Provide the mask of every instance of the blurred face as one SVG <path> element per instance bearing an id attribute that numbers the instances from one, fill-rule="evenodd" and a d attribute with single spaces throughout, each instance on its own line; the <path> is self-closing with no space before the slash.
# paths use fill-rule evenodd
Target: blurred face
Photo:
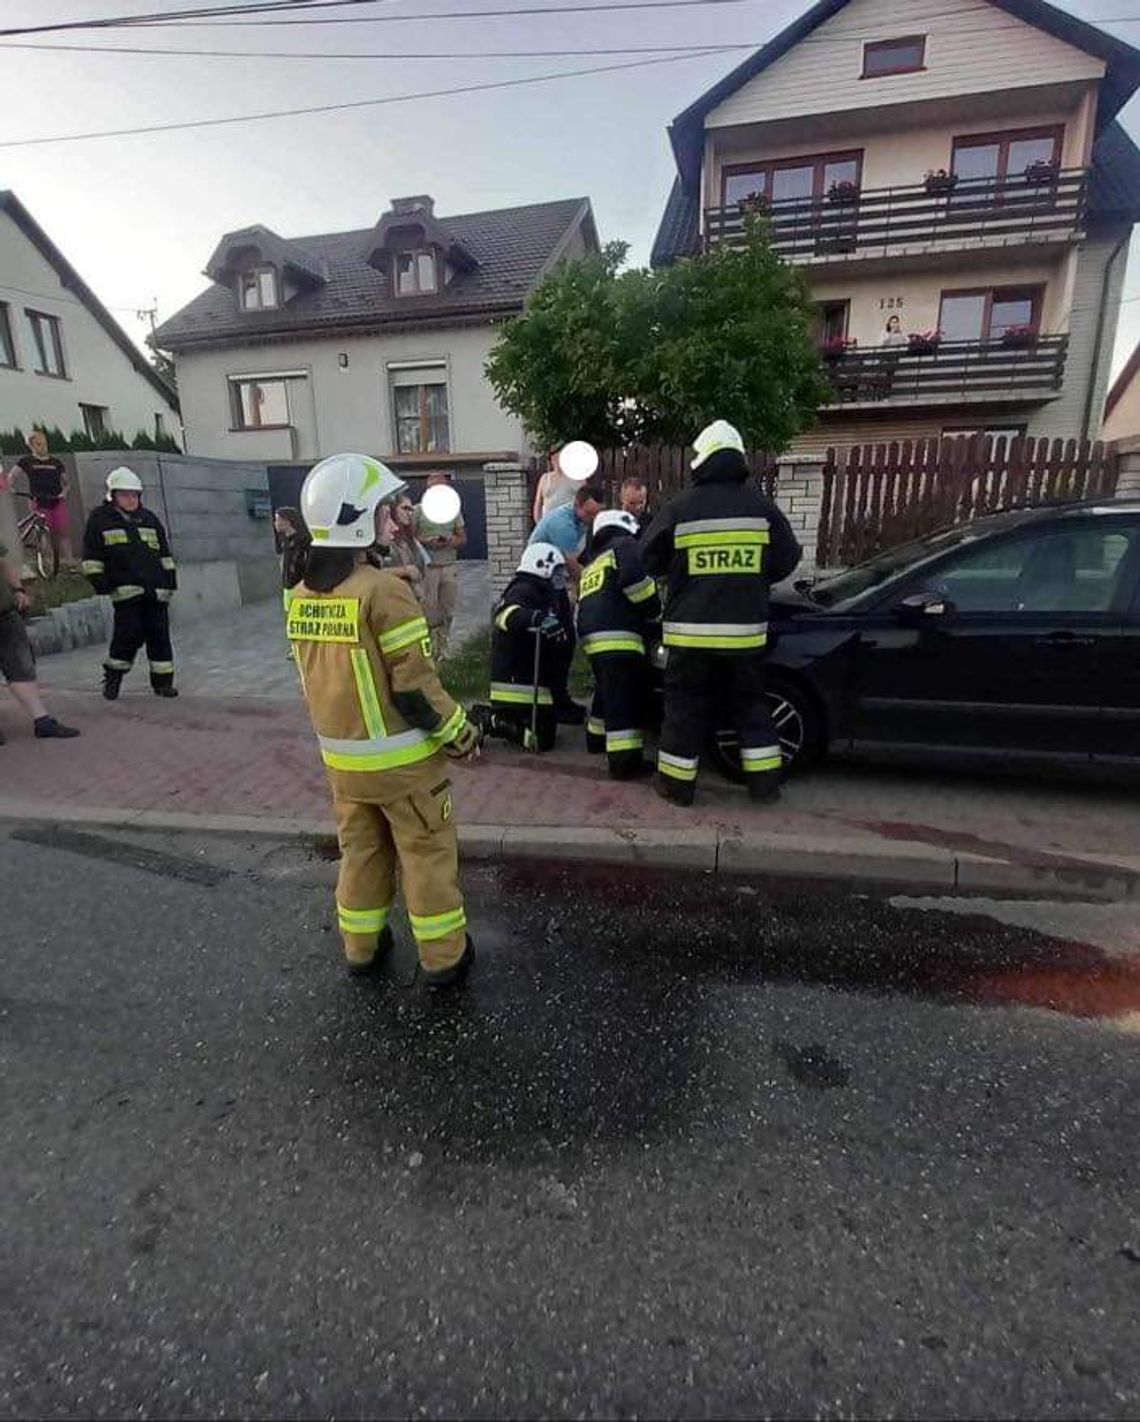
<path id="1" fill-rule="evenodd" d="M 40 431 L 35 431 L 30 436 L 28 440 L 28 444 L 31 451 L 36 458 L 44 458 L 48 454 L 49 448 L 46 436 Z"/>
<path id="2" fill-rule="evenodd" d="M 647 506 L 647 490 L 644 486 L 628 485 L 621 489 L 621 506 L 624 511 L 636 515 L 643 514 Z"/>
<path id="3" fill-rule="evenodd" d="M 887 328 L 888 332 L 898 332 L 901 328 L 901 324 L 899 316 L 893 316 L 888 319 Z"/>
<path id="4" fill-rule="evenodd" d="M 118 490 L 113 492 L 112 499 L 115 506 L 128 513 L 132 513 L 138 510 L 142 499 L 138 492 Z"/>
<path id="5" fill-rule="evenodd" d="M 276 533 L 281 536 L 288 536 L 294 531 L 291 523 L 278 512 L 274 516 L 274 525 Z"/>
<path id="6" fill-rule="evenodd" d="M 401 494 L 396 503 L 394 512 L 396 525 L 402 529 L 409 528 L 413 522 L 415 509 L 414 504 L 408 496 Z"/>
<path id="7" fill-rule="evenodd" d="M 591 526 L 596 516 L 601 510 L 601 504 L 596 498 L 590 497 L 577 506 L 578 517 Z"/>

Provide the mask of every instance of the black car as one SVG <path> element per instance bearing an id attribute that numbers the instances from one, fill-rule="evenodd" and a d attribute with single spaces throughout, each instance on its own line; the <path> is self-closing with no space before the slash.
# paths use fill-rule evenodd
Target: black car
<path id="1" fill-rule="evenodd" d="M 892 549 L 844 573 L 774 596 L 770 619 L 770 692 L 785 755 L 797 766 L 811 763 L 826 751 L 1021 761 L 1140 764 L 1140 500 L 1017 508 Z"/>

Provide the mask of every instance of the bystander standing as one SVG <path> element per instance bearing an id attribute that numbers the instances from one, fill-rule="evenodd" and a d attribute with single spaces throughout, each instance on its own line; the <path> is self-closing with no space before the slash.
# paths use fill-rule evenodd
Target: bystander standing
<path id="1" fill-rule="evenodd" d="M 437 661 L 446 655 L 458 597 L 458 553 L 468 542 L 461 508 L 451 521 L 439 523 L 427 518 L 422 503 L 416 510 L 414 529 L 419 541 L 428 551 L 431 560 L 424 573 L 423 602 L 432 637 L 434 655 Z M 451 482 L 449 474 L 441 472 L 428 475 L 427 484 L 429 488 Z"/>
<path id="2" fill-rule="evenodd" d="M 37 681 L 34 654 L 23 619 L 28 610 L 29 600 L 23 587 L 19 568 L 9 561 L 7 547 L 0 543 L 0 669 L 15 700 L 32 719 L 35 737 L 39 739 L 57 739 L 72 738 L 81 734 L 77 729 L 64 725 L 47 711 Z M 4 744 L 5 736 L 0 731 L 0 744 Z"/>

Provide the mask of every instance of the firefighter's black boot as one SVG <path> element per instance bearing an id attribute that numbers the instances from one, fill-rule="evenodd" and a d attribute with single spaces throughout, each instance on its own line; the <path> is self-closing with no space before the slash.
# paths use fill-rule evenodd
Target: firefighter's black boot
<path id="1" fill-rule="evenodd" d="M 373 976 L 379 972 L 386 962 L 394 946 L 393 934 L 390 926 L 386 926 L 379 935 L 378 943 L 373 957 L 364 962 L 347 961 L 347 972 L 350 977 L 359 978 Z"/>
<path id="2" fill-rule="evenodd" d="M 170 682 L 165 682 L 160 684 L 152 684 L 153 693 L 160 698 L 169 699 L 177 698 L 179 694 L 177 689 Z"/>
<path id="3" fill-rule="evenodd" d="M 747 786 L 750 802 L 760 804 L 775 804 L 781 799 L 781 787 L 778 777 L 772 773 L 761 776 L 755 775 L 749 777 Z"/>
<path id="4" fill-rule="evenodd" d="M 119 695 L 124 672 L 113 668 L 104 667 L 103 673 L 102 696 L 109 701 L 117 700 Z"/>
<path id="5" fill-rule="evenodd" d="M 671 803 L 687 808 L 693 804 L 695 793 L 695 782 L 680 782 L 658 774 L 654 782 L 655 793 L 661 798 Z"/>
<path id="6" fill-rule="evenodd" d="M 459 986 L 465 981 L 475 960 L 475 948 L 471 937 L 467 936 L 464 951 L 459 960 L 451 967 L 434 971 L 425 970 L 423 975 L 428 987 L 434 990 Z"/>

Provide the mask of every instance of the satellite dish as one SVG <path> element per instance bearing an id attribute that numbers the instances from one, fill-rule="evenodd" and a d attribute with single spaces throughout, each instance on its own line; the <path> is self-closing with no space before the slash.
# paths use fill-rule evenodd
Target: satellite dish
<path id="1" fill-rule="evenodd" d="M 568 443 L 563 447 L 558 456 L 559 468 L 566 477 L 577 482 L 582 482 L 590 478 L 597 470 L 599 463 L 599 457 L 596 449 L 588 441 L 576 440 Z"/>
<path id="2" fill-rule="evenodd" d="M 421 507 L 425 519 L 429 522 L 442 525 L 450 523 L 459 515 L 461 508 L 460 496 L 450 484 L 439 484 L 428 487 L 422 496 Z"/>

